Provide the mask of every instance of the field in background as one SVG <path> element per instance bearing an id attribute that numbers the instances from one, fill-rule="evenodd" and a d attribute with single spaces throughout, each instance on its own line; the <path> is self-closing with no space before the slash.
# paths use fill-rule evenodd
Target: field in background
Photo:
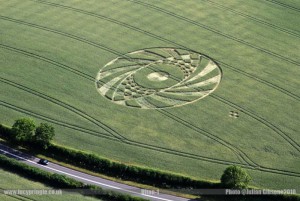
<path id="1" fill-rule="evenodd" d="M 1 191 L 3 190 L 16 190 L 20 189 L 23 194 L 23 190 L 36 190 L 36 193 L 41 193 L 43 192 L 39 190 L 49 190 L 49 194 L 50 193 L 52 193 L 50 190 L 55 190 L 48 187 L 38 182 L 31 181 L 29 180 L 12 173 L 0 169 L 0 187 Z M 96 199 L 89 197 L 88 197 L 73 193 L 68 193 L 64 192 L 63 194 L 41 195 L 35 194 L 37 195 L 16 195 L 2 194 L 2 192 L 1 192 L 0 197 L 1 200 L 9 201 L 24 200 L 30 200 L 51 201 L 70 201 L 74 200 L 87 201 L 95 201 L 100 199 Z M 28 194 L 31 191 L 27 191 Z"/>
<path id="2" fill-rule="evenodd" d="M 74 148 L 89 151 L 119 161 L 183 174 L 199 178 L 217 180 L 228 165 L 237 164 L 247 168 L 254 180 L 253 185 L 274 188 L 294 188 L 300 185 L 300 138 L 299 133 L 300 67 L 300 28 L 297 24 L 300 16 L 300 3 L 292 1 L 254 1 L 224 0 L 217 1 L 203 0 L 188 0 L 140 1 L 136 0 L 74 1 L 66 1 L 0 0 L 0 87 L 1 91 L 0 106 L 0 122 L 10 126 L 17 118 L 27 116 L 33 118 L 36 122 L 45 121 L 55 125 L 56 133 L 55 142 Z M 97 92 L 95 85 L 96 75 L 103 66 L 117 57 L 130 52 L 156 47 L 169 47 L 193 50 L 209 56 L 218 63 L 223 73 L 222 79 L 217 89 L 209 96 L 194 103 L 179 107 L 161 110 L 147 110 L 131 108 L 112 103 Z M 238 118 L 232 118 L 233 113 L 238 113 Z"/>

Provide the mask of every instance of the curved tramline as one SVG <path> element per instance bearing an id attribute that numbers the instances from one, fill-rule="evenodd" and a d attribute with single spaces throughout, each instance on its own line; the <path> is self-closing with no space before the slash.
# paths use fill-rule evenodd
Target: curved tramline
<path id="1" fill-rule="evenodd" d="M 111 128 L 104 124 L 98 120 L 92 117 L 86 113 L 74 107 L 69 104 L 63 102 L 57 99 L 45 94 L 29 88 L 25 86 L 20 84 L 1 77 L 0 78 L 0 82 L 2 82 L 11 86 L 18 88 L 31 94 L 37 96 L 55 104 L 61 106 L 61 107 L 70 111 L 83 118 L 96 125 L 108 133 L 106 134 L 121 140 L 125 138 L 123 136 L 119 134 Z M 91 132 L 98 133 L 98 131 L 97 131 L 93 131 Z M 105 133 L 100 133 L 103 134 Z"/>
<path id="2" fill-rule="evenodd" d="M 78 131 L 83 132 L 98 137 L 102 136 L 101 137 L 109 139 L 114 139 L 114 137 L 110 136 L 107 135 L 107 133 L 103 133 L 96 131 L 91 130 L 86 128 L 80 127 L 74 124 L 72 124 L 51 118 L 44 115 L 42 115 L 32 111 L 30 111 L 27 109 L 22 108 L 12 104 L 0 100 L 0 105 L 9 108 L 18 112 L 26 114 L 39 119 L 44 120 L 51 123 L 61 126 Z"/>
<path id="3" fill-rule="evenodd" d="M 219 8 L 226 11 L 229 11 L 237 15 L 244 17 L 253 21 L 269 27 L 274 29 L 288 34 L 294 36 L 298 38 L 300 38 L 300 33 L 297 33 L 297 31 L 279 26 L 280 25 L 273 24 L 269 22 L 243 12 L 230 8 L 232 7 L 225 6 L 219 3 L 209 0 L 204 0 L 204 1 L 217 8 Z"/>
<path id="4" fill-rule="evenodd" d="M 247 169 L 253 178 L 253 184 L 267 188 L 281 188 L 299 184 L 300 174 L 297 160 L 300 156 L 300 146 L 297 121 L 300 96 L 297 86 L 297 68 L 300 64 L 296 55 L 300 34 L 294 27 L 297 5 L 291 1 L 282 3 L 278 0 L 255 1 L 240 7 L 234 1 L 227 5 L 213 0 L 201 0 L 193 8 L 193 0 L 182 3 L 170 1 L 156 4 L 145 0 L 105 1 L 101 2 L 91 1 L 62 2 L 49 0 L 14 0 L 1 3 L 0 10 L 1 37 L 0 48 L 1 53 L 0 60 L 1 69 L 0 82 L 4 95 L 0 100 L 0 111 L 4 114 L 0 120 L 6 126 L 18 118 L 29 117 L 38 123 L 45 122 L 52 124 L 56 131 L 55 143 L 89 153 L 124 163 L 205 179 L 218 179 L 221 172 L 226 166 L 237 165 Z M 255 16 L 256 11 L 249 11 L 257 5 L 268 11 Z M 281 8 L 289 13 L 282 12 Z"/>
<path id="5" fill-rule="evenodd" d="M 3 44 L 0 43 L 0 48 L 15 52 L 21 54 L 46 62 L 63 69 L 75 74 L 85 79 L 92 81 L 93 79 L 93 77 L 74 68 L 68 66 L 64 64 L 58 63 L 58 62 L 48 58 L 41 56 L 40 55 L 17 48 Z"/>
<path id="6" fill-rule="evenodd" d="M 156 146 L 144 143 L 142 143 L 130 140 L 123 140 L 122 142 L 126 144 L 144 148 L 164 153 L 172 154 L 173 155 L 180 156 L 192 159 L 200 160 L 214 163 L 218 164 L 229 165 L 239 165 L 243 166 L 248 167 L 248 166 L 242 163 L 235 162 L 233 161 L 229 161 L 218 159 L 207 157 L 195 154 L 188 153 L 170 149 L 163 147 Z M 105 133 L 102 134 L 98 132 L 92 131 L 88 129 L 79 127 L 75 125 L 73 125 L 51 118 L 47 117 L 17 106 L 8 103 L 3 101 L 0 101 L 0 105 L 11 109 L 18 112 L 23 113 L 42 120 L 61 126 L 91 135 L 98 137 L 104 138 L 115 141 L 120 141 L 117 138 L 109 136 Z"/>
<path id="7" fill-rule="evenodd" d="M 228 143 L 219 138 L 215 138 L 213 135 L 208 132 L 193 125 L 188 122 L 186 125 L 190 128 L 205 135 L 210 138 L 230 149 L 238 156 L 239 160 L 243 161 L 245 164 L 240 164 L 246 168 L 255 169 L 262 171 L 292 176 L 300 177 L 300 173 L 265 167 L 261 166 L 255 162 L 239 149 Z M 173 154 L 194 159 L 198 159 L 210 162 L 221 164 L 239 164 L 235 162 L 219 160 L 192 154 L 156 146 L 155 146 L 126 139 L 121 141 L 124 143 L 149 149 L 162 152 Z M 97 137 L 104 137 L 110 139 L 115 139 L 107 136 L 99 136 L 100 133 L 91 133 L 88 129 L 86 130 L 82 128 L 77 128 L 73 125 L 69 125 L 65 123 L 61 123 L 61 122 L 32 112 L 10 104 L 1 101 L 1 105 L 26 114 L 51 122 L 55 124 L 63 126 L 68 128 L 73 129 L 93 135 Z M 165 114 L 169 115 L 169 117 L 175 117 L 175 120 L 181 123 L 185 121 L 179 119 L 182 119 L 175 115 L 163 110 L 160 110 Z M 58 64 L 51 61 L 50 64 Z M 47 62 L 47 58 L 42 60 Z M 26 54 L 27 56 L 32 54 Z M 68 69 L 67 67 L 63 69 Z M 171 79 L 176 79 L 175 77 Z M 36 58 L 36 56 L 33 57 Z"/>
<path id="8" fill-rule="evenodd" d="M 126 142 L 125 140 L 125 143 L 135 146 L 142 147 L 148 149 L 157 151 L 165 153 L 172 154 L 193 159 L 201 160 L 218 164 L 229 165 L 239 165 L 245 168 L 249 169 L 258 170 L 264 172 L 268 172 L 277 174 L 290 176 L 295 177 L 299 177 L 300 179 L 300 173 L 296 172 L 283 170 L 279 169 L 260 166 L 247 165 L 240 163 L 223 160 L 216 159 L 197 155 L 178 151 L 173 150 L 161 147 L 150 145 L 133 141 Z M 61 122 L 32 112 L 5 102 L 1 101 L 0 100 L 0 105 L 1 105 L 19 112 L 53 123 L 59 125 L 72 129 L 83 132 L 87 134 L 93 135 L 96 137 L 102 137 L 113 140 L 113 139 L 106 135 L 102 136 L 93 134 L 84 129 L 82 130 L 83 129 L 74 128 L 73 125 L 70 126 L 66 124 Z"/>
<path id="9" fill-rule="evenodd" d="M 68 66 L 59 63 L 41 56 L 12 47 L 6 45 L 0 44 L 0 47 L 14 51 L 45 61 L 63 68 L 63 69 L 70 70 L 70 72 L 77 74 L 85 75 L 89 77 L 93 77 Z M 268 127 L 270 128 L 282 137 L 288 143 L 293 146 L 293 147 L 299 151 L 300 147 L 300 145 L 294 140 L 276 127 L 271 124 L 263 119 L 252 113 L 252 114 L 248 113 L 246 109 L 242 109 L 247 115 L 251 114 L 249 115 L 256 118 L 253 118 L 259 121 L 259 122 L 264 124 Z M 107 51 L 111 52 L 120 56 L 125 61 L 132 58 L 127 55 L 122 55 L 116 51 L 106 47 L 97 44 L 97 47 L 99 47 Z M 150 108 L 155 108 L 157 107 L 147 101 L 145 101 L 141 103 L 148 106 L 146 107 Z M 138 64 L 136 59 L 134 59 L 130 61 L 134 63 L 134 64 Z M 230 106 L 234 106 L 236 109 L 240 109 L 242 107 L 235 107 L 235 105 L 231 104 L 229 104 Z M 169 77 L 172 79 L 178 80 L 179 79 L 172 76 Z M 222 102 L 228 105 L 228 102 L 227 100 L 226 100 Z M 154 60 L 152 60 L 145 60 L 143 61 L 150 62 Z M 98 80 L 98 84 L 100 82 L 101 84 L 102 80 Z M 114 61 L 107 63 L 110 64 Z M 174 116 L 177 118 L 179 117 Z M 133 105 L 136 106 L 138 105 Z"/>
<path id="10" fill-rule="evenodd" d="M 267 49 L 253 44 L 248 42 L 247 41 L 228 34 L 208 26 L 199 22 L 177 14 L 167 10 L 148 3 L 143 2 L 138 0 L 127 0 L 127 1 L 144 6 L 145 7 L 153 10 L 156 12 L 160 12 L 173 17 L 196 26 L 200 27 L 213 33 L 219 35 L 223 37 L 237 42 L 240 43 L 264 53 L 271 56 L 285 61 L 291 64 L 293 64 L 297 66 L 300 66 L 300 62 L 296 60 L 287 57 Z"/>
<path id="11" fill-rule="evenodd" d="M 37 3 L 45 4 L 51 6 L 57 7 L 80 13 L 86 15 L 92 16 L 100 19 L 109 21 L 110 22 L 127 28 L 147 35 L 154 38 L 171 44 L 185 49 L 189 49 L 189 48 L 183 45 L 165 38 L 142 29 L 123 22 L 92 12 L 87 11 L 69 6 L 64 5 L 55 3 L 51 3 L 46 1 L 34 1 Z M 281 87 L 267 81 L 256 76 L 239 69 L 238 68 L 223 62 L 215 59 L 215 61 L 219 63 L 224 65 L 230 69 L 236 72 L 248 77 L 268 86 L 281 92 L 289 96 L 298 100 L 300 100 L 300 96 L 297 95 Z M 278 30 L 281 30 L 280 27 L 278 27 Z M 8 20 L 12 20 L 13 19 L 9 19 L 5 18 Z M 292 31 L 288 33 L 292 34 Z"/>
<path id="12" fill-rule="evenodd" d="M 110 22 L 123 26 L 127 28 L 135 31 L 140 32 L 154 38 L 174 45 L 188 50 L 192 50 L 185 46 L 176 42 L 167 39 L 136 27 L 127 24 L 113 19 L 89 12 L 84 12 L 83 10 L 57 4 L 50 4 L 48 5 L 56 6 L 64 8 L 65 7 L 69 8 L 73 11 L 79 12 L 88 15 L 102 19 L 107 20 Z M 7 20 L 15 23 L 24 25 L 47 31 L 65 36 L 66 37 L 74 39 L 79 41 L 110 52 L 117 55 L 122 55 L 121 53 L 117 53 L 102 45 L 77 36 L 60 31 L 55 30 L 45 27 L 30 23 L 19 20 L 13 19 L 8 17 L 0 16 L 0 19 Z M 272 83 L 266 80 L 260 78 L 254 75 L 240 69 L 232 65 L 226 63 L 222 61 L 215 59 L 216 62 L 225 66 L 229 69 L 249 78 L 259 82 L 276 90 L 292 98 L 296 99 L 300 102 L 300 96 L 297 95 L 286 89 Z"/>
<path id="13" fill-rule="evenodd" d="M 73 12 L 77 12 L 86 15 L 98 18 L 104 20 L 108 21 L 127 28 L 131 30 L 136 31 L 154 38 L 171 44 L 178 47 L 193 51 L 187 47 L 183 45 L 155 34 L 137 27 L 131 25 L 109 17 L 92 12 L 60 4 L 47 2 L 48 1 L 36 1 L 34 2 L 39 3 L 47 5 L 61 8 L 69 10 Z M 220 64 L 224 65 L 231 70 L 241 74 L 268 86 L 281 92 L 289 96 L 298 100 L 300 100 L 300 96 L 297 95 L 287 90 L 268 81 L 260 78 L 256 76 L 239 69 L 238 68 L 219 60 L 216 59 L 214 60 Z M 25 22 L 5 17 L 1 16 L 0 17 L 1 18 L 6 20 L 10 20 L 14 22 L 24 24 L 31 26 Z M 82 42 L 89 42 L 86 44 L 90 44 L 95 46 L 98 47 L 97 44 L 90 41 L 77 37 L 76 40 L 78 39 Z M 65 32 L 61 32 L 57 34 L 59 34 L 71 36 L 73 39 L 73 36 L 69 34 L 63 33 Z"/>
<path id="14" fill-rule="evenodd" d="M 258 166 L 258 164 L 254 163 L 248 156 L 244 157 L 243 158 L 244 153 L 238 153 L 237 149 L 235 148 L 231 150 L 233 151 L 233 153 L 237 154 L 238 158 L 245 162 L 246 164 L 250 165 Z M 282 136 L 286 141 L 293 146 L 294 146 L 298 151 L 300 146 L 292 139 L 287 135 L 283 132 L 281 130 L 278 134 Z M 31 53 L 29 53 L 23 50 L 20 51 L 19 49 L 10 47 L 9 49 L 10 51 L 17 50 L 18 53 L 25 53 L 26 56 L 30 56 L 35 55 L 32 57 L 39 59 L 40 59 L 39 56 Z M 63 66 L 63 69 L 67 70 L 72 68 L 65 65 L 60 64 L 57 62 L 53 62 L 52 60 L 48 60 L 47 58 L 42 57 L 43 58 L 42 60 L 50 63 L 54 65 Z M 225 101 L 221 101 L 224 103 L 228 105 L 232 106 L 237 109 L 241 109 L 242 108 L 240 106 L 236 107 L 237 106 L 231 103 L 229 104 L 228 100 L 222 99 Z M 126 61 L 131 59 L 131 61 L 137 62 L 137 60 L 132 58 L 127 55 L 123 55 L 122 59 Z M 152 104 L 147 101 L 143 103 L 148 105 L 147 106 L 151 108 L 155 108 L 157 106 Z M 266 124 L 262 121 L 258 119 L 261 119 L 256 115 L 252 113 L 250 116 L 255 117 L 254 119 L 258 120 L 261 123 Z M 173 114 L 170 114 L 176 119 L 180 119 L 181 118 Z M 251 113 L 248 113 L 246 109 L 242 109 L 243 110 L 245 114 L 249 115 Z M 171 76 L 170 75 L 170 79 L 178 80 L 178 78 Z M 274 127 L 270 127 L 270 128 L 276 132 L 278 130 L 275 126 L 275 131 Z M 226 142 L 221 142 L 221 143 L 229 148 Z M 173 52 L 173 54 L 177 54 L 178 57 L 180 55 L 175 52 Z M 148 62 L 154 60 L 147 60 L 142 60 Z M 124 141 L 129 142 L 129 140 L 127 139 L 121 141 Z M 100 80 L 98 80 L 99 83 L 103 82 Z M 5 49 L 10 46 L 3 46 L 6 47 Z M 220 143 L 217 139 L 216 142 Z M 110 64 L 114 62 L 112 62 L 107 63 Z M 283 137 L 281 134 L 286 135 L 284 136 Z M 269 127 L 269 126 L 267 124 L 265 125 Z M 210 137 L 210 138 L 215 140 L 215 139 Z M 178 122 L 182 123 L 181 121 Z M 72 71 L 71 71 L 69 72 L 74 72 Z M 114 88 L 114 87 L 115 86 L 111 87 Z M 213 96 L 211 97 L 216 97 L 214 96 Z M 203 132 L 200 133 L 203 134 Z"/>

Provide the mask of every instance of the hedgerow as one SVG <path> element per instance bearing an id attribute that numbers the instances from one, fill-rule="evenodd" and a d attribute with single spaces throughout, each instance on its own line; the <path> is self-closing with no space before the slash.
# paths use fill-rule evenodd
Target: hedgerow
<path id="1" fill-rule="evenodd" d="M 180 175 L 164 172 L 158 170 L 130 165 L 125 164 L 117 162 L 104 158 L 98 156 L 94 154 L 84 152 L 68 148 L 51 143 L 47 150 L 48 151 L 40 150 L 38 151 L 43 153 L 42 154 L 60 161 L 98 173 L 126 180 L 134 181 L 140 183 L 147 184 L 159 187 L 172 188 L 189 188 L 207 189 L 222 188 L 221 183 L 213 183 L 208 181 L 196 180 L 192 178 Z M 300 201 L 300 196 L 274 195 L 270 196 L 256 196 L 257 200 L 259 198 L 263 201 L 274 199 L 278 201 Z M 9 140 L 12 135 L 11 129 L 0 124 L 0 137 Z M 222 198 L 224 201 L 228 198 L 225 196 L 214 197 L 214 199 Z M 240 196 L 229 196 L 230 199 L 240 199 Z M 251 200 L 251 197 L 243 197 L 243 200 Z M 33 145 L 28 147 L 29 148 L 34 149 Z"/>
<path id="2" fill-rule="evenodd" d="M 30 166 L 24 163 L 20 162 L 15 159 L 9 158 L 3 155 L 0 155 L 0 167 L 7 171 L 12 172 L 29 179 L 40 182 L 52 187 L 60 189 L 77 189 L 94 190 L 98 193 L 92 196 L 106 200 L 113 201 L 145 201 L 145 199 L 134 197 L 109 190 L 105 190 L 99 187 L 92 185 L 87 185 L 81 182 L 75 180 L 64 175 L 53 173 L 48 172 L 40 169 L 36 167 Z"/>

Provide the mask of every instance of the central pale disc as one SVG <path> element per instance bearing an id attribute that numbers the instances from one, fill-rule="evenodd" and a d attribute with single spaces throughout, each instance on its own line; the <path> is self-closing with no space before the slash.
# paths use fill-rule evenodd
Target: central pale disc
<path id="1" fill-rule="evenodd" d="M 101 95 L 106 98 L 117 104 L 134 108 L 149 109 L 159 109 L 177 107 L 193 103 L 211 94 L 218 86 L 222 77 L 222 71 L 216 62 L 206 56 L 191 50 L 187 50 L 178 48 L 160 47 L 140 50 L 118 57 L 107 64 L 98 72 L 96 79 L 96 88 Z"/>
<path id="2" fill-rule="evenodd" d="M 151 81 L 164 81 L 168 79 L 169 78 L 169 74 L 164 72 L 154 72 L 149 74 L 148 73 L 147 78 Z"/>

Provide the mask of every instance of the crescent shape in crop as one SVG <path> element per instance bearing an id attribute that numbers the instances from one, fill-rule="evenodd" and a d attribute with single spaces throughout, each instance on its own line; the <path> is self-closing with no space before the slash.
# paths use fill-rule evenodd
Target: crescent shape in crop
<path id="1" fill-rule="evenodd" d="M 100 94 L 113 102 L 125 106 L 146 109 L 157 109 L 181 106 L 192 103 L 207 96 L 217 88 L 221 80 L 222 76 L 221 69 L 213 60 L 206 56 L 193 51 L 176 48 L 151 48 L 126 54 L 113 60 L 105 65 L 98 73 L 96 79 L 96 88 Z"/>

